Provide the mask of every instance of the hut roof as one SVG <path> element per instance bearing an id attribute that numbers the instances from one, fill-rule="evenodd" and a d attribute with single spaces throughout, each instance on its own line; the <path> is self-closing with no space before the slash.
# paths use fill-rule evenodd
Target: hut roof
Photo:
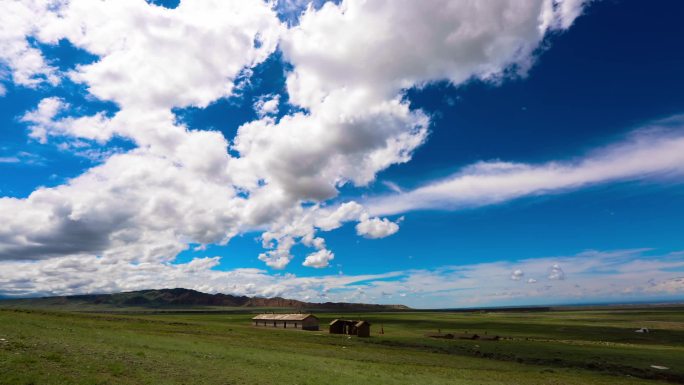
<path id="1" fill-rule="evenodd" d="M 353 324 L 358 327 L 364 324 L 368 324 L 370 327 L 370 323 L 368 321 L 362 320 L 353 320 L 339 319 L 335 319 L 329 323 L 331 324 L 329 325 L 337 324 L 335 323 L 341 322 L 349 324 Z"/>
<path id="2" fill-rule="evenodd" d="M 252 320 L 280 321 L 302 321 L 310 317 L 317 318 L 317 317 L 311 314 L 261 314 L 252 318 Z"/>

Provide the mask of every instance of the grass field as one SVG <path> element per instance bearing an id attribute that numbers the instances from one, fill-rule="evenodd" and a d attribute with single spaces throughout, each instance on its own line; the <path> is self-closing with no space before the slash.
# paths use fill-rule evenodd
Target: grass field
<path id="1" fill-rule="evenodd" d="M 372 313 L 359 315 L 373 323 L 373 338 L 361 339 L 318 332 L 257 328 L 250 326 L 251 313 L 184 314 L 104 314 L 11 309 L 0 310 L 0 384 L 383 384 L 663 384 L 667 381 L 684 383 L 684 309 L 653 309 L 637 310 L 597 310 L 526 313 L 505 312 L 473 313 L 426 312 Z M 502 341 L 444 340 L 425 336 L 439 330 L 443 333 L 473 333 L 504 336 Z M 323 326 L 338 314 L 319 314 Z M 651 327 L 650 334 L 633 333 L 639 327 Z M 665 366 L 667 370 L 653 369 L 651 365 Z M 378 335 L 381 324 L 386 334 Z"/>

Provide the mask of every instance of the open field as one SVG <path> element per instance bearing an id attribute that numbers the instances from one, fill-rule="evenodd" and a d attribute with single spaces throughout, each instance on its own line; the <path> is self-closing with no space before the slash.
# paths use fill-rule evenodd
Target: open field
<path id="1" fill-rule="evenodd" d="M 684 383 L 684 308 L 649 309 L 482 313 L 412 312 L 345 314 L 347 318 L 359 316 L 373 323 L 373 338 L 361 339 L 318 332 L 257 328 L 250 326 L 251 313 L 188 314 L 104 314 L 12 309 L 0 310 L 0 384 L 378 384 L 663 384 L 667 381 Z M 445 340 L 425 337 L 439 330 L 443 333 L 473 333 L 504 336 L 502 341 Z M 323 325 L 341 314 L 318 314 Z M 649 334 L 633 333 L 639 327 L 652 328 Z M 651 365 L 665 366 L 667 370 L 653 369 Z M 378 335 L 381 323 L 386 334 Z"/>

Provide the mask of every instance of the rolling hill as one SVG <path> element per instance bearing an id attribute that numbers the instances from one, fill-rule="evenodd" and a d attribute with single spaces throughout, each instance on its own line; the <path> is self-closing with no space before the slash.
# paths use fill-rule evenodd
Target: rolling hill
<path id="1" fill-rule="evenodd" d="M 238 296 L 223 294 L 210 294 L 182 288 L 146 290 L 108 294 L 96 294 L 14 299 L 0 299 L 0 307 L 62 308 L 91 310 L 104 309 L 142 308 L 147 309 L 186 309 L 209 308 L 283 308 L 301 310 L 373 311 L 406 310 L 410 308 L 403 305 L 386 305 L 332 302 L 318 303 L 313 303 L 277 297 L 269 298 Z"/>

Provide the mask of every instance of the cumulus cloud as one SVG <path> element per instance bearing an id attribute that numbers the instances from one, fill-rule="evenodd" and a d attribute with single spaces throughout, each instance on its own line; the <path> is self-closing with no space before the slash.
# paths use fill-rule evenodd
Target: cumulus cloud
<path id="1" fill-rule="evenodd" d="M 331 260 L 334 259 L 334 255 L 330 250 L 322 249 L 308 255 L 305 260 L 303 264 L 305 266 L 311 267 L 320 268 L 328 267 Z"/>
<path id="2" fill-rule="evenodd" d="M 581 0 L 555 0 L 476 2 L 438 0 L 427 5 L 409 0 L 349 0 L 306 8 L 298 26 L 288 29 L 280 23 L 270 2 L 237 0 L 183 1 L 173 10 L 142 1 L 32 0 L 0 3 L 0 63 L 10 71 L 6 78 L 20 86 L 56 85 L 63 76 L 86 87 L 91 97 L 115 103 L 119 110 L 111 116 L 101 112 L 88 116 L 72 116 L 65 100 L 48 96 L 22 117 L 34 139 L 45 143 L 56 137 L 105 142 L 117 135 L 132 140 L 137 148 L 110 156 L 103 163 L 55 188 L 38 188 L 25 199 L 0 198 L 0 291 L 5 295 L 105 292 L 160 287 L 181 286 L 209 292 L 340 300 L 386 298 L 396 293 L 410 304 L 444 306 L 499 303 L 514 298 L 620 298 L 621 292 L 679 293 L 681 280 L 671 273 L 683 267 L 680 256 L 643 257 L 642 251 L 588 252 L 579 255 L 349 277 L 341 274 L 309 279 L 251 269 L 215 271 L 220 259 L 211 256 L 176 265 L 169 263 L 190 244 L 225 244 L 236 234 L 259 230 L 265 250 L 259 257 L 269 267 L 282 270 L 294 259 L 291 250 L 298 242 L 311 249 L 302 265 L 317 268 L 328 266 L 334 257 L 321 234 L 355 220 L 358 235 L 376 239 L 397 232 L 399 225 L 382 216 L 418 209 L 471 207 L 501 202 L 526 195 L 559 192 L 600 182 L 668 175 L 682 171 L 684 143 L 678 127 L 684 118 L 676 118 L 578 159 L 534 165 L 499 162 L 480 162 L 446 179 L 407 192 L 391 187 L 398 194 L 369 201 L 367 208 L 355 201 L 326 206 L 344 185 L 364 186 L 373 182 L 380 171 L 408 161 L 428 136 L 430 117 L 408 105 L 403 91 L 444 79 L 457 86 L 473 78 L 496 83 L 511 75 L 524 75 L 547 33 L 569 28 L 584 6 Z M 204 107 L 218 99 L 235 96 L 237 83 L 279 46 L 291 67 L 287 80 L 288 100 L 300 109 L 276 121 L 279 97 L 265 98 L 255 106 L 259 119 L 240 126 L 234 139 L 213 131 L 200 131 L 177 122 L 174 107 Z M 52 45 L 63 39 L 99 58 L 61 73 L 49 65 L 31 41 Z M 511 285 L 511 270 L 546 279 L 543 285 Z M 299 13 L 302 1 L 279 2 L 280 11 L 290 6 Z M 616 272 L 597 278 L 597 267 Z"/>
<path id="3" fill-rule="evenodd" d="M 339 4 L 327 3 L 319 9 L 310 8 L 300 19 L 300 24 L 287 32 L 281 42 L 286 58 L 296 66 L 287 81 L 291 100 L 300 105 L 315 109 L 323 98 L 347 88 L 354 97 L 366 100 L 385 100 L 393 98 L 400 90 L 444 78 L 458 85 L 471 78 L 494 79 L 513 65 L 523 70 L 529 67 L 533 59 L 533 52 L 548 31 L 567 28 L 581 12 L 583 1 L 502 1 L 478 3 L 474 2 L 441 0 L 431 2 L 429 6 L 410 0 L 383 0 L 371 2 L 360 0 L 346 0 Z"/>
<path id="4" fill-rule="evenodd" d="M 290 102 L 309 110 L 285 117 L 277 123 L 268 117 L 243 125 L 234 140 L 233 148 L 241 157 L 232 164 L 234 173 L 246 176 L 240 183 L 251 187 L 263 180 L 284 196 L 319 201 L 336 197 L 338 187 L 350 182 L 359 187 L 373 181 L 377 173 L 394 164 L 407 162 L 415 149 L 426 140 L 429 118 L 419 110 L 412 111 L 401 96 L 403 89 L 442 79 L 458 84 L 473 77 L 491 79 L 500 75 L 510 66 L 532 61 L 532 53 L 548 30 L 556 28 L 548 19 L 568 18 L 568 10 L 542 2 L 531 2 L 522 7 L 516 2 L 503 2 L 479 8 L 464 2 L 443 2 L 427 8 L 411 1 L 369 3 L 352 0 L 338 4 L 328 3 L 319 8 L 310 7 L 300 19 L 300 24 L 284 33 L 281 44 L 285 59 L 294 66 L 286 82 Z M 396 25 L 412 27 L 396 29 Z"/>
<path id="5" fill-rule="evenodd" d="M 209 176 L 197 183 L 197 170 L 175 164 L 171 159 L 152 158 L 140 150 L 124 154 L 114 155 L 108 161 L 63 185 L 53 188 L 39 188 L 26 199 L 0 198 L 0 210 L 7 223 L 0 230 L 0 259 L 38 259 L 72 254 L 93 253 L 108 259 L 137 260 L 172 260 L 178 252 L 186 248 L 186 242 L 207 243 L 225 243 L 237 230 L 239 213 L 243 205 L 241 199 L 236 199 L 234 190 Z"/>
<path id="6" fill-rule="evenodd" d="M 399 225 L 396 223 L 391 221 L 386 218 L 370 218 L 366 213 L 362 217 L 360 222 L 355 226 L 357 234 L 367 238 L 374 239 L 387 237 L 395 233 L 399 230 Z"/>
<path id="7" fill-rule="evenodd" d="M 220 263 L 220 257 L 196 258 L 187 263 L 179 264 L 171 264 L 147 262 L 139 263 L 132 263 L 121 261 L 108 261 L 92 255 L 79 255 L 36 261 L 19 261 L 3 262 L 3 268 L 0 272 L 0 294 L 14 296 L 30 294 L 65 295 L 80 293 L 104 293 L 166 287 L 184 287 L 210 293 L 222 292 L 237 295 L 262 296 L 267 297 L 280 296 L 303 299 L 307 296 L 314 298 L 333 289 L 344 290 L 348 287 L 364 280 L 385 279 L 397 276 L 402 273 L 349 276 L 297 277 L 291 274 L 279 275 L 271 275 L 266 271 L 258 269 L 237 269 L 229 271 L 219 271 L 212 269 Z"/>
<path id="8" fill-rule="evenodd" d="M 284 117 L 277 123 L 269 117 L 240 126 L 232 148 L 241 155 L 231 165 L 232 173 L 244 179 L 237 181 L 247 187 L 253 187 L 263 179 L 270 188 L 281 190 L 286 196 L 298 199 L 321 201 L 336 197 L 338 187 L 350 182 L 357 186 L 362 186 L 372 182 L 378 172 L 394 164 L 407 162 L 411 157 L 412 151 L 424 142 L 427 135 L 428 118 L 422 112 L 410 111 L 407 105 L 396 100 L 382 102 L 373 106 L 362 105 L 342 94 L 328 100 L 311 113 L 300 112 Z"/>
<path id="9" fill-rule="evenodd" d="M 404 193 L 371 199 L 366 204 L 373 215 L 388 215 L 423 209 L 455 209 L 481 206 L 499 203 L 526 196 L 559 193 L 595 184 L 624 180 L 666 178 L 671 175 L 681 175 L 684 171 L 684 116 L 677 116 L 644 127 L 622 141 L 596 150 L 582 157 L 569 161 L 553 161 L 541 164 L 526 164 L 497 161 L 476 163 L 447 178 L 433 182 Z"/>
<path id="10" fill-rule="evenodd" d="M 350 202 L 346 202 L 340 205 L 335 210 L 325 209 L 322 210 L 323 214 L 316 219 L 315 225 L 323 230 L 328 231 L 339 228 L 345 222 L 359 219 L 363 215 L 365 211 L 362 205 L 361 205 L 356 202 L 352 201 Z"/>
<path id="11" fill-rule="evenodd" d="M 49 43 L 65 38 L 78 47 L 100 56 L 97 62 L 77 68 L 70 73 L 72 79 L 86 83 L 94 96 L 117 103 L 122 109 L 111 119 L 100 114 L 76 118 L 63 116 L 68 106 L 62 99 L 51 97 L 42 100 L 35 110 L 26 113 L 21 120 L 29 124 L 30 135 L 43 143 L 53 136 L 66 136 L 105 141 L 115 134 L 131 138 L 139 145 L 138 149 L 109 158 L 102 166 L 90 170 L 66 184 L 52 189 L 39 188 L 26 199 L 0 198 L 0 215 L 5 216 L 21 206 L 23 214 L 13 217 L 11 226 L 3 228 L 0 238 L 0 259 L 31 259 L 95 252 L 106 258 L 171 260 L 189 241 L 224 243 L 249 220 L 235 216 L 235 209 L 244 206 L 244 200 L 236 196 L 235 187 L 227 177 L 228 141 L 220 133 L 193 131 L 176 124 L 169 108 L 187 105 L 202 105 L 230 93 L 232 82 L 242 69 L 262 61 L 274 50 L 280 25 L 269 5 L 262 2 L 184 2 L 175 10 L 152 6 L 143 1 L 75 1 L 62 3 L 41 17 L 41 28 L 34 33 L 39 40 Z M 197 53 L 207 44 L 215 46 L 207 55 Z M 35 218 L 45 218 L 40 227 L 29 224 Z M 187 216 L 171 218 L 186 211 Z"/>
<path id="12" fill-rule="evenodd" d="M 521 280 L 524 276 L 524 272 L 518 268 L 511 273 L 510 279 L 513 280 L 517 281 Z"/>
<path id="13" fill-rule="evenodd" d="M 398 302 L 421 308 L 508 305 L 523 297 L 529 304 L 574 303 L 584 300 L 630 301 L 636 298 L 679 298 L 684 291 L 684 280 L 679 273 L 684 266 L 684 253 L 657 254 L 650 250 L 618 250 L 614 251 L 588 251 L 573 255 L 441 267 L 437 268 L 387 272 L 380 274 L 350 276 L 342 274 L 333 274 L 315 277 L 299 277 L 293 274 L 272 274 L 260 269 L 214 270 L 220 261 L 218 257 L 197 258 L 187 263 L 173 264 L 154 262 L 132 263 L 120 260 L 108 260 L 92 255 L 75 255 L 35 261 L 0 261 L 0 295 L 14 296 L 32 294 L 57 295 L 111 292 L 166 287 L 185 287 L 210 293 L 221 292 L 229 294 L 272 297 L 277 296 L 314 301 L 360 301 L 385 303 Z M 516 265 L 528 275 L 545 276 L 548 267 L 556 263 L 560 265 L 569 273 L 566 280 L 546 280 L 543 285 L 513 285 L 509 278 Z"/>
<path id="14" fill-rule="evenodd" d="M 261 118 L 270 115 L 277 114 L 280 100 L 280 95 L 266 95 L 259 98 L 254 104 L 254 109 L 257 114 Z"/>
<path id="15" fill-rule="evenodd" d="M 34 88 L 44 83 L 55 85 L 59 83 L 60 79 L 56 69 L 48 64 L 42 55 L 41 51 L 30 43 L 28 37 L 33 34 L 39 29 L 41 22 L 49 13 L 49 7 L 57 1 L 37 0 L 28 0 L 26 1 L 4 1 L 0 3 L 0 66 L 5 66 L 9 69 L 11 80 L 17 85 Z M 0 86 L 0 90 L 6 90 Z"/>
<path id="16" fill-rule="evenodd" d="M 112 136 L 114 132 L 114 126 L 106 116 L 104 111 L 91 116 L 85 116 L 76 118 L 72 117 L 57 117 L 62 114 L 71 106 L 62 99 L 57 97 L 49 97 L 41 100 L 35 109 L 27 112 L 20 118 L 20 121 L 27 123 L 29 130 L 29 136 L 43 144 L 47 142 L 49 137 L 57 137 L 66 136 L 94 140 L 101 143 L 108 141 Z"/>
<path id="17" fill-rule="evenodd" d="M 55 97 L 49 97 L 41 100 L 35 110 L 25 113 L 20 120 L 23 122 L 29 123 L 29 136 L 43 143 L 47 142 L 48 131 L 52 131 L 53 120 L 58 113 L 66 106 L 62 99 Z"/>
<path id="18" fill-rule="evenodd" d="M 100 57 L 95 63 L 79 66 L 69 74 L 71 79 L 88 85 L 89 92 L 100 99 L 114 101 L 123 108 L 167 108 L 189 106 L 204 107 L 217 98 L 231 95 L 234 81 L 243 69 L 265 60 L 275 48 L 280 32 L 280 22 L 266 2 L 233 0 L 182 1 L 175 10 L 151 5 L 144 1 L 105 1 L 71 0 L 57 10 L 40 30 L 38 36 L 43 42 L 54 43 L 65 37 L 74 45 Z"/>
<path id="19" fill-rule="evenodd" d="M 0 219 L 9 225 L 0 229 L 0 260 L 30 260 L 95 255 L 107 262 L 166 263 L 189 244 L 227 243 L 234 234 L 260 230 L 265 251 L 258 257 L 270 267 L 282 270 L 294 258 L 290 250 L 298 243 L 313 249 L 303 264 L 321 268 L 333 258 L 319 233 L 340 227 L 346 221 L 359 221 L 356 232 L 370 239 L 396 233 L 399 224 L 371 215 L 356 202 L 343 202 L 332 208 L 325 207 L 344 185 L 365 186 L 374 181 L 378 172 L 407 161 L 428 136 L 430 118 L 420 110 L 410 109 L 403 90 L 444 79 L 457 85 L 471 78 L 500 81 L 506 73 L 522 73 L 534 61 L 534 52 L 548 32 L 567 28 L 581 12 L 582 1 L 504 1 L 483 5 L 466 2 L 439 1 L 427 7 L 407 0 L 370 2 L 351 0 L 307 8 L 298 26 L 288 29 L 278 20 L 272 2 L 236 0 L 183 1 L 173 10 L 139 0 L 111 1 L 72 0 L 55 2 L 39 0 L 12 4 L 12 12 L 2 14 L 20 26 L 2 30 L 3 63 L 11 69 L 15 84 L 33 86 L 40 82 L 55 83 L 61 75 L 85 86 L 91 97 L 115 103 L 119 110 L 111 116 L 102 111 L 89 116 L 70 116 L 65 100 L 48 96 L 22 118 L 34 139 L 47 143 L 52 138 L 106 142 L 116 135 L 131 140 L 137 147 L 125 153 L 112 154 L 99 165 L 55 188 L 39 188 L 26 199 L 0 198 Z M 272 53 L 279 44 L 290 67 L 286 90 L 296 112 L 275 120 L 280 97 L 265 98 L 256 104 L 260 119 L 242 125 L 233 139 L 214 131 L 197 131 L 178 122 L 172 109 L 187 106 L 203 107 L 220 98 L 235 96 L 236 83 Z M 64 39 L 99 58 L 58 75 L 28 43 L 30 38 L 47 45 Z"/>
<path id="20" fill-rule="evenodd" d="M 564 280 L 565 278 L 565 273 L 559 264 L 553 264 L 549 270 L 548 275 L 548 279 L 551 280 Z"/>

